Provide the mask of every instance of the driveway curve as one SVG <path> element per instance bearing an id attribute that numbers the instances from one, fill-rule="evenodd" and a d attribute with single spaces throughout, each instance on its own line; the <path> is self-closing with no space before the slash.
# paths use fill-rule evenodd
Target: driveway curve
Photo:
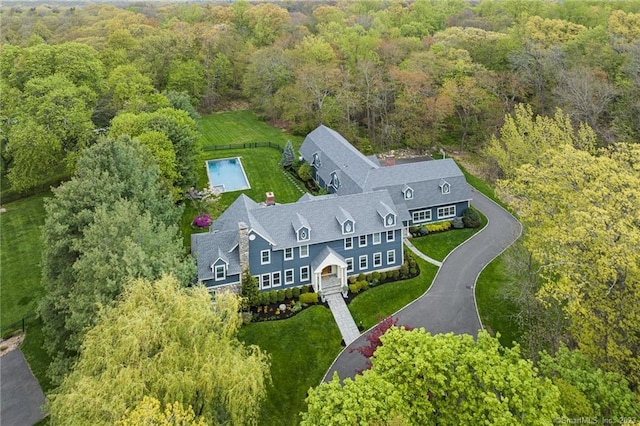
<path id="1" fill-rule="evenodd" d="M 445 258 L 430 288 L 420 297 L 394 314 L 400 325 L 407 325 L 416 328 L 423 328 L 432 334 L 448 333 L 476 335 L 482 327 L 475 300 L 475 285 L 478 277 L 484 267 L 518 239 L 522 231 L 522 226 L 513 216 L 500 206 L 473 188 L 471 188 L 473 196 L 472 205 L 483 213 L 488 218 L 488 225 L 454 250 Z M 328 382 L 336 371 L 341 380 L 355 375 L 366 366 L 366 358 L 351 349 L 366 345 L 366 336 L 369 330 L 353 342 L 341 352 L 330 367 L 323 380 Z"/>

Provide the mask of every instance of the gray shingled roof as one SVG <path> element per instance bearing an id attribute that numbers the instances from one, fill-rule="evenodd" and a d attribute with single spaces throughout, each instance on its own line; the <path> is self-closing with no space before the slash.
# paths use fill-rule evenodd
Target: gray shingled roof
<path id="1" fill-rule="evenodd" d="M 261 224 L 266 231 L 272 238 L 277 248 L 282 248 L 339 240 L 344 238 L 340 224 L 336 218 L 344 215 L 343 209 L 351 215 L 355 223 L 355 233 L 348 236 L 356 236 L 400 228 L 402 224 L 397 220 L 395 226 L 386 229 L 382 220 L 377 211 L 381 202 L 388 206 L 395 206 L 387 191 L 378 191 L 366 193 L 348 195 L 337 197 L 316 199 L 289 204 L 261 207 L 250 212 L 257 222 Z M 298 213 L 306 219 L 311 230 L 309 240 L 302 242 L 298 242 L 292 224 L 292 220 Z M 398 212 L 393 209 L 392 210 L 397 216 Z"/>
<path id="2" fill-rule="evenodd" d="M 244 222 L 249 227 L 265 238 L 271 241 L 272 239 L 258 221 L 257 223 L 249 211 L 260 207 L 261 206 L 244 194 L 241 194 L 220 216 L 219 218 L 214 221 L 210 227 L 211 231 L 237 231 L 239 222 Z"/>
<path id="3" fill-rule="evenodd" d="M 379 168 L 379 166 L 361 153 L 354 147 L 339 133 L 325 126 L 321 125 L 307 135 L 300 149 L 302 156 L 310 162 L 314 153 L 319 153 L 321 165 L 318 169 L 318 173 L 326 183 L 331 182 L 331 172 L 337 172 L 341 186 L 337 192 L 341 195 L 362 192 L 367 175 L 371 169 Z"/>
<path id="4" fill-rule="evenodd" d="M 422 207 L 443 205 L 471 199 L 471 193 L 463 174 L 455 162 L 451 159 L 436 160 L 403 164 L 372 170 L 367 179 L 365 189 L 370 191 L 384 189 L 388 190 L 396 206 L 400 209 L 400 204 L 405 204 L 408 210 Z M 413 189 L 413 199 L 405 200 L 403 190 L 408 186 Z M 442 194 L 440 185 L 444 181 L 448 182 L 451 186 L 449 194 Z"/>
<path id="5" fill-rule="evenodd" d="M 191 243 L 192 253 L 196 254 L 197 274 L 199 280 L 207 280 L 216 278 L 211 268 L 212 263 L 222 257 L 224 261 L 228 262 L 227 275 L 232 275 L 239 274 L 241 270 L 238 250 L 237 245 L 237 229 L 232 231 L 200 233 L 192 234 L 191 239 Z"/>
<path id="6" fill-rule="evenodd" d="M 327 185 L 331 179 L 331 173 L 337 170 L 341 186 L 336 192 L 340 195 L 387 189 L 396 205 L 405 203 L 408 209 L 447 204 L 471 199 L 471 195 L 464 176 L 455 162 L 451 159 L 436 160 L 402 164 L 386 167 L 380 167 L 378 162 L 374 162 L 362 154 L 337 132 L 322 125 L 309 134 L 301 146 L 300 153 L 307 159 L 312 158 L 314 153 L 320 153 L 321 165 L 317 171 Z M 414 199 L 405 201 L 402 192 L 408 186 L 414 190 Z M 451 186 L 451 192 L 443 195 L 439 186 L 446 180 Z"/>

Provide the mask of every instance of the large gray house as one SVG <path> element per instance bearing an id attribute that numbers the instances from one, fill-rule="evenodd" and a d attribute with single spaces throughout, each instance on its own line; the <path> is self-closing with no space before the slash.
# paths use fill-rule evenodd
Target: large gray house
<path id="1" fill-rule="evenodd" d="M 243 194 L 211 225 L 210 232 L 192 235 L 192 253 L 196 257 L 198 280 L 211 289 L 238 284 L 244 270 L 257 277 L 261 290 L 278 289 L 311 284 L 316 292 L 328 293 L 341 291 L 346 285 L 348 276 L 364 273 L 392 270 L 400 267 L 404 261 L 402 239 L 406 228 L 410 225 L 443 220 L 462 215 L 470 203 L 470 192 L 462 173 L 453 160 L 434 160 L 414 163 L 382 166 L 376 159 L 364 156 L 338 133 L 322 125 L 307 136 L 300 149 L 301 156 L 313 167 L 314 180 L 330 194 L 321 196 L 303 195 L 296 203 L 276 204 L 273 194 L 268 193 L 264 202 L 257 203 Z"/>

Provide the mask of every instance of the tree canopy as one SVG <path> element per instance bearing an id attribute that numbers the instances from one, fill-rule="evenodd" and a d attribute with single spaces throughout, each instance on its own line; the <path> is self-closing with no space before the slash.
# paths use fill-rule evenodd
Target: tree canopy
<path id="1" fill-rule="evenodd" d="M 185 258 L 176 223 L 181 211 L 175 207 L 170 196 L 160 182 L 158 167 L 146 150 L 133 140 L 123 137 L 119 139 L 106 139 L 86 149 L 79 160 L 76 173 L 72 179 L 52 191 L 54 196 L 45 202 L 46 217 L 44 229 L 43 282 L 47 291 L 39 309 L 44 325 L 47 349 L 54 360 L 50 369 L 51 376 L 58 381 L 65 374 L 76 355 L 86 328 L 94 323 L 99 307 L 108 303 L 119 294 L 124 283 L 133 277 L 157 278 L 164 273 L 174 272 L 184 284 L 191 282 L 193 271 L 192 261 Z"/>
<path id="2" fill-rule="evenodd" d="M 524 243 L 540 266 L 544 283 L 540 293 L 541 298 L 550 297 L 561 303 L 570 321 L 569 327 L 581 350 L 601 368 L 622 373 L 636 386 L 640 381 L 640 337 L 637 332 L 637 325 L 640 319 L 640 257 L 638 250 L 640 246 L 640 171 L 637 161 L 640 156 L 640 147 L 636 144 L 617 144 L 594 155 L 565 143 L 544 151 L 537 162 L 522 164 L 512 178 L 501 183 L 502 190 L 508 193 L 523 222 L 529 229 Z"/>
<path id="3" fill-rule="evenodd" d="M 150 409 L 155 417 L 164 417 L 158 411 L 160 406 L 183 416 L 185 422 L 212 424 L 257 424 L 260 402 L 264 398 L 266 386 L 269 382 L 269 366 L 267 356 L 256 347 L 246 347 L 236 339 L 236 333 L 241 324 L 239 314 L 240 298 L 228 292 L 219 293 L 213 298 L 202 285 L 184 289 L 176 279 L 165 275 L 156 281 L 134 280 L 126 285 L 117 301 L 102 308 L 94 327 L 86 333 L 79 359 L 73 370 L 50 397 L 49 405 L 52 424 L 92 424 L 97 425 L 132 424 Z"/>
<path id="4" fill-rule="evenodd" d="M 458 336 L 450 334 L 432 336 L 421 329 L 409 331 L 393 327 L 381 337 L 382 344 L 371 359 L 373 367 L 354 379 L 345 378 L 343 387 L 336 375 L 332 381 L 310 390 L 307 400 L 308 410 L 303 416 L 302 424 L 416 424 L 425 425 L 448 424 L 536 424 L 551 423 L 561 412 L 558 389 L 548 379 L 539 377 L 531 362 L 521 358 L 518 347 L 504 349 L 497 340 L 484 332 L 479 334 L 477 342 L 469 335 Z"/>

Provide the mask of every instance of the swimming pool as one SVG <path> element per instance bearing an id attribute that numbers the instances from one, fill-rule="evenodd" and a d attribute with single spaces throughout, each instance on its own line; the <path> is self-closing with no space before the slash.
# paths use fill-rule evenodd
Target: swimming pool
<path id="1" fill-rule="evenodd" d="M 249 189 L 250 187 L 247 177 L 239 157 L 230 158 L 206 161 L 207 170 L 210 186 L 214 188 L 218 189 L 222 192 L 228 192 L 240 190 Z"/>

